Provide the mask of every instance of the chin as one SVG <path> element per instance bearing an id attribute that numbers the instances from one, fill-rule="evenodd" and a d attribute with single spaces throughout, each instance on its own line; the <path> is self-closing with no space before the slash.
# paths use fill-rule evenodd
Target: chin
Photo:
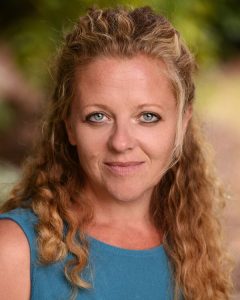
<path id="1" fill-rule="evenodd" d="M 119 190 L 115 188 L 116 189 L 113 189 L 109 190 L 109 194 L 113 197 L 111 198 L 118 200 L 116 201 L 128 202 L 132 202 L 144 199 L 145 197 L 146 201 L 150 200 L 152 191 L 152 189 L 142 190 L 141 190 L 134 188 L 134 189 L 131 187 L 127 188 L 127 187 L 119 189 Z"/>

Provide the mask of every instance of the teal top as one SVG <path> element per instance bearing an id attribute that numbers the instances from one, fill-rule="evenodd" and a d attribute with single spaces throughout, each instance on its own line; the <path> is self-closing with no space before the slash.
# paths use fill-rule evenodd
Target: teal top
<path id="1" fill-rule="evenodd" d="M 79 289 L 76 300 L 173 300 L 173 287 L 170 263 L 162 245 L 146 250 L 130 250 L 117 247 L 104 243 L 91 237 L 87 237 L 89 241 L 89 263 L 82 274 L 84 278 L 92 284 L 92 289 Z M 71 293 L 71 287 L 64 275 L 64 265 L 67 259 L 71 258 L 71 253 L 62 261 L 43 266 L 38 261 L 36 238 L 36 234 L 34 230 L 34 226 L 37 222 L 37 216 L 29 209 L 18 208 L 0 215 L 0 219 L 10 219 L 18 224 L 25 234 L 28 240 L 30 248 L 31 264 L 31 300 L 66 300 L 70 299 Z"/>

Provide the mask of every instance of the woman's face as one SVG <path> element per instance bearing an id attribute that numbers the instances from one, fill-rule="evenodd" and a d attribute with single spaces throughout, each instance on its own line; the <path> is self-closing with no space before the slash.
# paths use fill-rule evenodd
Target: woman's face
<path id="1" fill-rule="evenodd" d="M 149 201 L 154 187 L 161 179 L 162 173 L 171 158 L 171 154 L 174 146 L 178 116 L 178 112 L 175 99 L 171 89 L 169 80 L 166 75 L 166 67 L 162 61 L 141 55 L 130 58 L 98 58 L 76 73 L 75 97 L 72 103 L 70 116 L 66 121 L 66 126 L 70 143 L 76 146 L 80 162 L 86 177 L 86 190 L 94 197 L 108 201 Z M 186 128 L 190 113 L 185 113 L 182 127 Z"/>

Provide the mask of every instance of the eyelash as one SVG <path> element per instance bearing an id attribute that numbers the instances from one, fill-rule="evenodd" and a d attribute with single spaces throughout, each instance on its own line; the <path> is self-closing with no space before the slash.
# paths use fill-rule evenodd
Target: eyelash
<path id="1" fill-rule="evenodd" d="M 146 115 L 150 115 L 156 118 L 155 119 L 154 121 L 151 120 L 150 122 L 146 121 L 143 121 L 143 123 L 155 123 L 159 121 L 160 121 L 161 118 L 160 115 L 156 114 L 157 113 L 148 112 L 144 112 L 140 115 L 142 116 Z"/>
<path id="2" fill-rule="evenodd" d="M 100 120 L 100 122 L 96 120 L 94 121 L 91 120 L 91 117 L 98 115 L 101 115 L 106 117 L 107 116 L 103 113 L 101 112 L 93 112 L 95 113 L 88 114 L 85 119 L 87 122 L 94 123 L 102 123 Z"/>
<path id="3" fill-rule="evenodd" d="M 96 112 L 92 113 L 86 116 L 85 121 L 89 122 L 90 123 L 102 123 L 104 122 L 102 118 L 100 121 L 94 120 L 96 121 L 92 120 L 91 119 L 91 118 L 97 115 L 102 115 L 103 118 L 104 116 L 108 118 L 105 114 L 106 113 L 100 112 Z M 148 121 L 144 120 L 146 121 L 141 121 L 141 123 L 156 123 L 161 120 L 161 119 L 160 115 L 152 112 L 142 112 L 140 117 L 139 120 L 142 116 L 146 115 L 150 115 L 156 119 L 153 122 L 152 120 Z"/>

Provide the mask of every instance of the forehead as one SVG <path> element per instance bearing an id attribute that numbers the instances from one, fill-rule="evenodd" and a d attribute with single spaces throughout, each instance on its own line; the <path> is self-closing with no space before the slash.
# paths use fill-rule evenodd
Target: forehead
<path id="1" fill-rule="evenodd" d="M 75 76 L 75 98 L 79 100 L 82 104 L 98 100 L 116 99 L 117 98 L 124 100 L 130 101 L 139 100 L 136 102 L 147 101 L 160 101 L 160 100 L 168 102 L 174 98 L 169 73 L 165 64 L 163 61 L 143 55 L 138 55 L 131 58 L 101 57 L 97 58 L 87 65 L 78 69 Z"/>

